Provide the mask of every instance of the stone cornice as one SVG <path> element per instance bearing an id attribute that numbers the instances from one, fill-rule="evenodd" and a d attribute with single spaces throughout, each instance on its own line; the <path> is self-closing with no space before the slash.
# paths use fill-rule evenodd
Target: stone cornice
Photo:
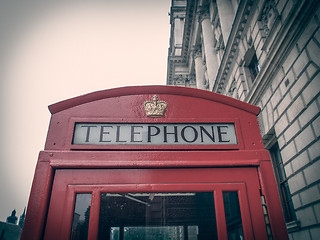
<path id="1" fill-rule="evenodd" d="M 190 50 L 189 48 L 189 44 L 191 36 L 192 29 L 195 17 L 194 14 L 196 6 L 198 1 L 187 1 L 186 14 L 184 28 L 183 38 L 182 55 L 185 61 L 187 60 L 188 54 Z"/>
<path id="2" fill-rule="evenodd" d="M 233 26 L 231 30 L 225 50 L 218 72 L 215 83 L 214 84 L 213 89 L 208 89 L 214 92 L 220 93 L 223 88 L 231 66 L 234 60 L 235 55 L 246 24 L 248 20 L 248 17 L 254 1 L 252 0 L 247 0 L 245 1 L 240 1 L 237 13 L 234 20 Z"/>
<path id="3" fill-rule="evenodd" d="M 187 60 L 189 56 L 190 51 L 189 47 L 189 43 L 191 39 L 191 35 L 192 27 L 193 27 L 195 6 L 196 6 L 198 1 L 196 0 L 190 0 L 192 1 L 187 1 L 187 6 L 182 8 L 176 9 L 171 8 L 171 11 L 176 10 L 180 12 L 184 11 L 183 12 L 185 15 L 185 19 L 183 37 L 182 53 L 181 56 L 170 56 L 169 52 L 167 67 L 167 85 L 172 85 L 174 80 L 173 78 L 174 76 L 174 66 L 177 64 L 186 64 L 187 66 Z M 170 21 L 173 21 L 173 15 L 172 17 L 170 13 Z M 169 49 L 172 47 L 171 45 Z"/>
<path id="4" fill-rule="evenodd" d="M 304 0 L 296 3 L 299 7 L 291 12 L 283 26 L 280 30 L 276 37 L 272 46 L 269 51 L 266 59 L 264 64 L 246 98 L 245 101 L 252 104 L 257 104 L 259 100 L 265 89 L 271 81 L 274 75 L 281 64 L 291 50 L 297 39 L 301 35 L 307 24 L 311 19 L 319 6 L 318 0 Z M 294 8 L 297 6 L 293 6 L 293 10 Z"/>
<path id="5" fill-rule="evenodd" d="M 179 16 L 182 14 L 184 15 L 186 11 L 186 7 L 184 6 L 173 6 L 175 7 L 171 7 L 169 15 L 170 17 L 170 23 L 171 25 L 173 21 L 177 16 L 177 12 Z"/>
<path id="6" fill-rule="evenodd" d="M 173 79 L 174 75 L 173 70 L 174 72 L 174 65 L 177 64 L 181 64 L 183 59 L 182 58 L 181 56 L 168 56 L 167 67 L 167 79 L 166 84 L 168 85 L 172 85 L 173 83 Z"/>
<path id="7" fill-rule="evenodd" d="M 178 17 L 185 17 L 186 11 L 186 6 L 172 6 L 170 9 L 170 14 L 169 12 L 170 19 L 171 29 L 169 47 L 168 51 L 167 70 L 167 76 L 166 83 L 167 85 L 171 85 L 173 84 L 174 66 L 175 64 L 180 63 L 181 63 L 183 59 L 182 58 L 181 56 L 177 56 L 171 55 L 172 48 L 174 47 L 172 42 L 173 30 L 174 19 Z"/>

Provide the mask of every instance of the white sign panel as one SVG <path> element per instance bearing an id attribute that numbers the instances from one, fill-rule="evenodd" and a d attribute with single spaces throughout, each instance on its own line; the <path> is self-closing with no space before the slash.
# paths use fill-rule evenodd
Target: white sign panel
<path id="1" fill-rule="evenodd" d="M 157 124 L 143 123 L 76 123 L 73 138 L 73 144 L 76 145 L 233 145 L 237 144 L 237 139 L 234 123 L 166 123 Z"/>

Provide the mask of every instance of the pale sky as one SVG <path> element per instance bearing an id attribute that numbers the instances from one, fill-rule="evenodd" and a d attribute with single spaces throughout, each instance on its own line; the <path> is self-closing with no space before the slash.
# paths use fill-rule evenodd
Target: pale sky
<path id="1" fill-rule="evenodd" d="M 5 221 L 14 208 L 17 212 L 17 218 L 21 215 L 28 202 L 29 195 L 39 151 L 43 150 L 50 116 L 47 106 L 66 99 L 95 91 L 117 87 L 135 85 L 165 85 L 170 26 L 169 22 L 170 0 L 0 0 L 0 109 L 1 113 L 0 138 L 0 221 Z"/>

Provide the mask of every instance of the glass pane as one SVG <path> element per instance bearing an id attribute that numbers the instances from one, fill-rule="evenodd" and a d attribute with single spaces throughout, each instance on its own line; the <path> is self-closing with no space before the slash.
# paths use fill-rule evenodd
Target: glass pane
<path id="1" fill-rule="evenodd" d="M 122 193 L 105 193 L 101 194 L 100 216 L 99 223 L 99 239 L 116 240 L 162 240 L 166 239 L 177 240 L 198 240 L 217 239 L 217 232 L 213 192 L 203 192 L 201 193 Z"/>
<path id="2" fill-rule="evenodd" d="M 286 177 L 283 165 L 281 163 L 279 166 L 278 164 L 278 169 L 280 183 L 281 182 L 283 181 L 286 180 Z"/>
<path id="3" fill-rule="evenodd" d="M 294 209 L 291 196 L 289 187 L 287 182 L 285 182 L 280 185 L 280 186 L 282 194 L 282 198 L 281 199 L 286 223 L 287 222 L 293 221 L 295 220 L 295 216 Z"/>
<path id="4" fill-rule="evenodd" d="M 72 225 L 71 238 L 73 240 L 78 240 L 87 239 L 88 237 L 89 218 L 90 214 L 91 198 L 91 194 L 87 193 L 83 193 L 79 194 L 76 194 L 76 198 Z"/>
<path id="5" fill-rule="evenodd" d="M 163 239 L 184 239 L 184 234 L 183 227 L 181 226 L 176 226 L 150 227 L 152 226 L 147 227 L 143 226 L 145 227 L 124 227 L 124 239 L 129 240 L 139 240 L 146 239 L 150 240 Z"/>
<path id="6" fill-rule="evenodd" d="M 227 230 L 228 236 L 228 240 L 243 240 L 244 238 L 242 222 L 241 217 L 240 207 L 239 203 L 238 194 L 235 190 L 234 192 L 223 192 L 223 196 L 225 212 Z"/>
<path id="7" fill-rule="evenodd" d="M 113 240 L 119 240 L 120 228 L 118 227 L 111 227 L 110 232 L 111 230 L 110 235 L 110 239 Z"/>

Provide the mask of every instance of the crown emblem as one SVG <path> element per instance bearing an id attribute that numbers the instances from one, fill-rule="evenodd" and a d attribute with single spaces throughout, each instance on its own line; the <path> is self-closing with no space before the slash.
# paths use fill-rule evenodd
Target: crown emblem
<path id="1" fill-rule="evenodd" d="M 168 103 L 164 101 L 158 101 L 158 96 L 156 95 L 154 95 L 152 101 L 145 101 L 144 104 L 144 108 L 146 112 L 147 117 L 163 117 L 165 113 L 165 111 L 167 107 Z"/>

